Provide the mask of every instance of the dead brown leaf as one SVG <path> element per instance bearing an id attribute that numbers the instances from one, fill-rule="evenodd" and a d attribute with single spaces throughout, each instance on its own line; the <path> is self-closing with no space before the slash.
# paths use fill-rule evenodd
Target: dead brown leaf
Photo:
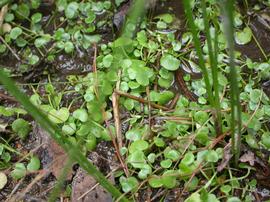
<path id="1" fill-rule="evenodd" d="M 37 136 L 39 143 L 43 145 L 38 151 L 41 161 L 42 165 L 44 169 L 48 168 L 49 172 L 50 172 L 57 178 L 59 178 L 61 174 L 63 168 L 66 163 L 67 163 L 68 159 L 68 155 L 61 146 L 58 145 L 50 136 L 47 132 L 38 125 L 34 123 L 33 131 L 36 136 Z M 67 173 L 67 179 L 71 180 L 72 176 L 72 172 Z"/>
<path id="2" fill-rule="evenodd" d="M 249 151 L 246 151 L 248 152 L 244 154 L 240 157 L 239 161 L 240 159 L 240 162 L 247 163 L 249 163 L 250 166 L 254 166 L 255 160 L 255 156 L 253 152 Z"/>
<path id="3" fill-rule="evenodd" d="M 88 175 L 85 171 L 80 168 L 79 169 L 73 180 L 72 185 L 72 190 L 71 201 L 74 202 L 112 202 L 112 196 L 102 188 L 103 187 L 99 185 L 98 186 L 96 181 L 92 176 Z"/>

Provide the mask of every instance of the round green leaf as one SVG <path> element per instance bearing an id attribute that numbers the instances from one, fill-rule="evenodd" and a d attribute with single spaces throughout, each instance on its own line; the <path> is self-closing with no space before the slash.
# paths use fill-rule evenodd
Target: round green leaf
<path id="1" fill-rule="evenodd" d="M 27 170 L 30 171 L 30 172 L 39 170 L 40 166 L 40 162 L 39 158 L 38 158 L 35 156 L 33 156 L 30 160 L 30 161 L 27 166 Z"/>
<path id="2" fill-rule="evenodd" d="M 77 17 L 79 5 L 78 3 L 73 1 L 74 2 L 69 3 L 65 10 L 65 16 L 69 19 L 71 19 Z"/>
<path id="3" fill-rule="evenodd" d="M 166 168 L 166 169 L 171 167 L 172 163 L 172 160 L 168 159 L 161 161 L 160 164 L 162 168 Z"/>
<path id="4" fill-rule="evenodd" d="M 35 13 L 35 14 L 31 16 L 32 23 L 36 23 L 40 22 L 42 18 L 42 14 L 40 13 Z"/>
<path id="5" fill-rule="evenodd" d="M 160 60 L 160 62 L 161 66 L 168 70 L 173 71 L 177 70 L 178 69 L 180 65 L 180 61 L 176 58 L 173 56 L 169 54 L 166 54 L 162 56 Z"/>
<path id="6" fill-rule="evenodd" d="M 30 8 L 27 4 L 23 3 L 19 5 L 16 10 L 16 16 L 20 19 L 24 19 L 29 17 L 30 13 Z"/>
<path id="7" fill-rule="evenodd" d="M 125 135 L 127 139 L 133 141 L 140 140 L 142 135 L 140 130 L 138 128 L 134 128 L 130 130 L 128 131 L 127 131 Z"/>
<path id="8" fill-rule="evenodd" d="M 181 164 L 187 165 L 187 166 L 193 163 L 194 161 L 194 156 L 192 152 L 188 152 L 188 154 L 187 152 L 181 162 Z"/>
<path id="9" fill-rule="evenodd" d="M 154 163 L 156 158 L 156 154 L 154 153 L 150 153 L 147 157 L 147 158 L 150 163 Z"/>
<path id="10" fill-rule="evenodd" d="M 207 112 L 203 111 L 199 111 L 195 113 L 194 117 L 195 121 L 202 125 L 209 119 L 209 116 Z"/>
<path id="11" fill-rule="evenodd" d="M 21 28 L 17 27 L 14 28 L 10 31 L 10 35 L 11 39 L 15 39 L 14 40 L 18 38 L 23 32 Z"/>
<path id="12" fill-rule="evenodd" d="M 62 130 L 63 134 L 68 135 L 73 135 L 76 131 L 76 124 L 74 123 L 70 123 L 66 125 L 63 125 Z"/>
<path id="13" fill-rule="evenodd" d="M 206 157 L 205 157 L 207 162 L 217 162 L 219 158 L 218 155 L 218 153 L 217 152 L 213 150 L 209 150 L 206 155 Z"/>
<path id="14" fill-rule="evenodd" d="M 149 180 L 148 182 L 151 187 L 154 188 L 158 188 L 163 186 L 162 179 L 160 177 L 156 176 L 152 176 Z"/>
<path id="15" fill-rule="evenodd" d="M 88 114 L 86 110 L 87 109 L 78 109 L 73 112 L 73 117 L 76 119 L 80 120 L 82 122 L 86 122 L 88 118 Z"/>
<path id="16" fill-rule="evenodd" d="M 12 130 L 16 133 L 17 133 L 20 138 L 25 139 L 29 133 L 30 131 L 30 126 L 28 122 L 23 119 L 19 118 L 20 119 L 16 119 L 12 124 Z"/>
<path id="17" fill-rule="evenodd" d="M 129 148 L 129 152 L 132 153 L 139 150 L 141 151 L 146 150 L 149 146 L 148 142 L 144 140 L 137 140 L 135 141 L 131 144 Z"/>
<path id="18" fill-rule="evenodd" d="M 110 53 L 109 55 L 107 55 L 103 58 L 102 62 L 105 68 L 106 66 L 106 68 L 110 67 L 113 61 L 113 57 Z"/>
<path id="19" fill-rule="evenodd" d="M 265 132 L 262 136 L 261 141 L 264 146 L 269 149 L 270 149 L 270 132 Z"/>
<path id="20" fill-rule="evenodd" d="M 248 27 L 246 27 L 242 30 L 244 31 L 236 32 L 235 36 L 235 40 L 237 44 L 242 45 L 244 45 L 248 43 L 252 40 L 252 30 Z"/>
<path id="21" fill-rule="evenodd" d="M 70 53 L 73 52 L 74 48 L 74 46 L 72 42 L 71 41 L 67 41 L 64 45 L 64 49 L 66 53 Z"/>
<path id="22" fill-rule="evenodd" d="M 127 178 L 123 176 L 121 176 L 120 179 L 120 183 L 122 187 L 122 189 L 125 193 L 135 190 L 139 184 L 137 179 L 135 177 L 131 177 Z"/>
<path id="23" fill-rule="evenodd" d="M 64 107 L 59 110 L 57 110 L 53 109 L 49 111 L 48 118 L 54 123 L 58 124 L 63 123 L 68 119 L 69 115 L 70 114 L 68 109 Z"/>
<path id="24" fill-rule="evenodd" d="M 254 103 L 258 103 L 260 100 L 261 94 L 262 96 L 262 91 L 258 89 L 255 89 L 251 91 L 250 94 L 250 100 Z"/>
<path id="25" fill-rule="evenodd" d="M 231 197 L 226 201 L 229 202 L 241 202 L 241 200 L 237 197 Z"/>
<path id="26" fill-rule="evenodd" d="M 25 176 L 26 172 L 26 169 L 24 164 L 22 163 L 16 163 L 15 166 L 14 170 L 11 172 L 11 177 L 15 179 L 16 180 L 17 180 Z"/>
<path id="27" fill-rule="evenodd" d="M 95 136 L 91 135 L 88 135 L 85 146 L 87 150 L 87 151 L 91 151 L 95 149 L 97 144 L 97 140 Z"/>
<path id="28" fill-rule="evenodd" d="M 30 65 L 34 65 L 39 61 L 39 57 L 37 55 L 31 54 L 28 56 L 29 63 Z"/>
<path id="29" fill-rule="evenodd" d="M 223 185 L 223 187 L 222 185 L 220 189 L 223 193 L 228 194 L 229 194 L 229 193 L 231 190 L 232 189 L 230 185 Z"/>
<path id="30" fill-rule="evenodd" d="M 180 157 L 180 153 L 178 151 L 174 150 L 170 150 L 170 151 L 166 153 L 165 157 L 172 160 L 173 161 L 177 161 Z"/>

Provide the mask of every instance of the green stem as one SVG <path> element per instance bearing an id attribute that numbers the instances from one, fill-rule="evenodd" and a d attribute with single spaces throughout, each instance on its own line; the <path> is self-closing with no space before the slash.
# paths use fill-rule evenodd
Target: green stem
<path id="1" fill-rule="evenodd" d="M 237 77 L 238 79 L 238 75 L 235 68 L 234 53 L 234 27 L 233 23 L 234 21 L 233 17 L 234 7 L 234 0 L 226 0 L 222 2 L 222 6 L 224 18 L 223 21 L 224 26 L 225 36 L 227 39 L 228 46 L 229 52 L 229 57 L 230 71 L 229 75 L 230 87 L 230 93 L 231 99 L 230 97 L 231 105 L 231 123 L 232 145 L 232 151 L 234 155 L 234 159 L 235 167 L 236 165 L 237 167 L 240 154 L 241 136 L 241 109 L 239 93 L 240 94 Z"/>

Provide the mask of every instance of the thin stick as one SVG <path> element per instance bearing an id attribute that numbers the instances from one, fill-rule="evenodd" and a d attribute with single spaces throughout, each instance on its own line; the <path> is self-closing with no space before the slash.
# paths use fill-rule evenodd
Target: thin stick
<path id="1" fill-rule="evenodd" d="M 119 95 L 114 92 L 112 95 L 112 99 L 113 111 L 115 125 L 116 135 L 118 145 L 119 149 L 123 147 L 122 130 L 121 126 L 121 122 L 119 110 Z M 116 85 L 116 89 L 119 90 L 121 74 L 121 71 L 119 71 L 118 78 L 119 76 L 119 80 Z"/>
<path id="2" fill-rule="evenodd" d="M 1 40 L 11 52 L 15 57 L 18 61 L 22 61 L 21 60 L 17 54 L 15 52 L 6 42 L 2 37 L 1 35 L 0 38 Z"/>
<path id="3" fill-rule="evenodd" d="M 116 135 L 118 146 L 120 148 L 122 148 L 123 144 L 121 129 L 121 126 L 119 112 L 119 96 L 118 94 L 114 92 L 112 95 L 112 98 L 113 112 L 115 125 Z"/>
<path id="4" fill-rule="evenodd" d="M 111 138 L 112 139 L 113 147 L 114 145 L 116 155 L 118 159 L 119 160 L 122 167 L 127 177 L 128 175 L 129 177 L 129 171 L 125 163 L 124 164 L 124 160 L 122 158 L 121 154 L 120 154 L 118 146 L 116 142 L 113 134 L 110 128 L 110 126 L 107 120 L 105 118 L 105 122 Z"/>
<path id="5" fill-rule="evenodd" d="M 152 118 L 151 111 L 152 109 L 150 99 L 150 90 L 148 85 L 146 88 L 147 99 L 148 103 L 148 122 L 149 126 L 148 130 L 148 134 L 146 133 L 147 134 L 143 135 L 142 139 L 144 139 L 146 135 L 150 135 L 148 136 L 151 137 L 152 135 L 152 129 L 151 131 L 152 123 Z"/>
<path id="6" fill-rule="evenodd" d="M 176 106 L 180 96 L 181 95 L 177 92 L 174 98 L 169 105 L 169 109 L 174 109 Z"/>
<path id="7" fill-rule="evenodd" d="M 137 101 L 144 104 L 148 104 L 148 100 L 146 100 L 142 98 L 132 95 L 129 94 L 118 90 L 115 90 L 115 93 L 119 94 L 121 96 L 127 97 L 129 98 Z M 158 109 L 165 110 L 169 110 L 169 108 L 163 106 L 150 102 L 151 107 Z"/>
<path id="8" fill-rule="evenodd" d="M 0 93 L 0 99 L 3 98 L 1 99 L 8 100 L 13 102 L 17 102 L 16 99 L 10 96 L 6 95 L 2 93 Z"/>

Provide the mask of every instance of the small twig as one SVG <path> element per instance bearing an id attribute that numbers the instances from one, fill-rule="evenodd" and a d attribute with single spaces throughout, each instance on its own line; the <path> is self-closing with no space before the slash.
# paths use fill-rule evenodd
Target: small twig
<path id="1" fill-rule="evenodd" d="M 98 85 L 98 81 L 97 68 L 96 63 L 97 51 L 97 47 L 95 43 L 94 46 L 94 55 L 92 67 L 93 69 L 95 83 L 94 85 L 94 89 L 97 99 L 99 99 Z"/>
<path id="2" fill-rule="evenodd" d="M 114 146 L 116 155 L 118 159 L 119 160 L 122 167 L 124 171 L 126 176 L 129 176 L 129 171 L 125 163 L 124 164 L 124 160 L 123 160 L 119 150 L 118 146 L 116 142 L 113 134 L 110 128 L 110 126 L 107 120 L 105 119 L 104 119 L 108 130 Z"/>
<path id="3" fill-rule="evenodd" d="M 146 100 L 142 98 L 126 93 L 118 90 L 115 90 L 115 92 L 121 96 L 123 96 L 137 101 L 144 104 L 148 104 L 148 100 Z M 169 110 L 169 108 L 163 106 L 150 102 L 151 107 L 158 109 L 165 110 Z"/>
<path id="4" fill-rule="evenodd" d="M 151 201 L 154 201 L 159 197 L 164 194 L 167 190 L 165 189 L 156 194 L 155 195 L 152 199 L 151 197 Z"/>
<path id="5" fill-rule="evenodd" d="M 1 99 L 8 100 L 13 102 L 17 102 L 16 99 L 10 96 L 6 95 L 2 93 L 0 93 L 0 99 L 3 98 Z"/>
<path id="6" fill-rule="evenodd" d="M 148 121 L 149 127 L 148 131 L 149 132 L 148 134 L 150 138 L 152 135 L 152 129 L 151 131 L 152 123 L 152 117 L 151 112 L 152 108 L 151 108 L 150 93 L 149 87 L 150 86 L 146 87 L 146 91 L 148 103 Z M 144 135 L 143 138 L 144 140 Z"/>
<path id="7" fill-rule="evenodd" d="M 174 109 L 176 106 L 180 96 L 179 92 L 178 94 L 177 92 L 174 98 L 169 105 L 169 109 Z"/>
<path id="8" fill-rule="evenodd" d="M 120 148 L 122 148 L 123 144 L 121 129 L 121 126 L 119 112 L 119 101 L 118 103 L 119 99 L 118 99 L 119 97 L 115 92 L 112 94 L 112 98 L 113 112 L 115 125 L 116 135 L 118 146 Z"/>
<path id="9" fill-rule="evenodd" d="M 123 147 L 122 131 L 121 126 L 121 122 L 119 110 L 119 95 L 114 92 L 112 95 L 112 99 L 113 111 L 115 126 L 117 141 L 119 149 Z M 119 80 L 116 85 L 116 89 L 119 90 L 120 82 L 121 72 L 119 72 Z"/>
<path id="10" fill-rule="evenodd" d="M 11 52 L 18 61 L 22 61 L 21 60 L 19 57 L 15 52 L 6 42 L 3 38 L 4 37 L 0 36 L 0 39 L 6 46 Z"/>

